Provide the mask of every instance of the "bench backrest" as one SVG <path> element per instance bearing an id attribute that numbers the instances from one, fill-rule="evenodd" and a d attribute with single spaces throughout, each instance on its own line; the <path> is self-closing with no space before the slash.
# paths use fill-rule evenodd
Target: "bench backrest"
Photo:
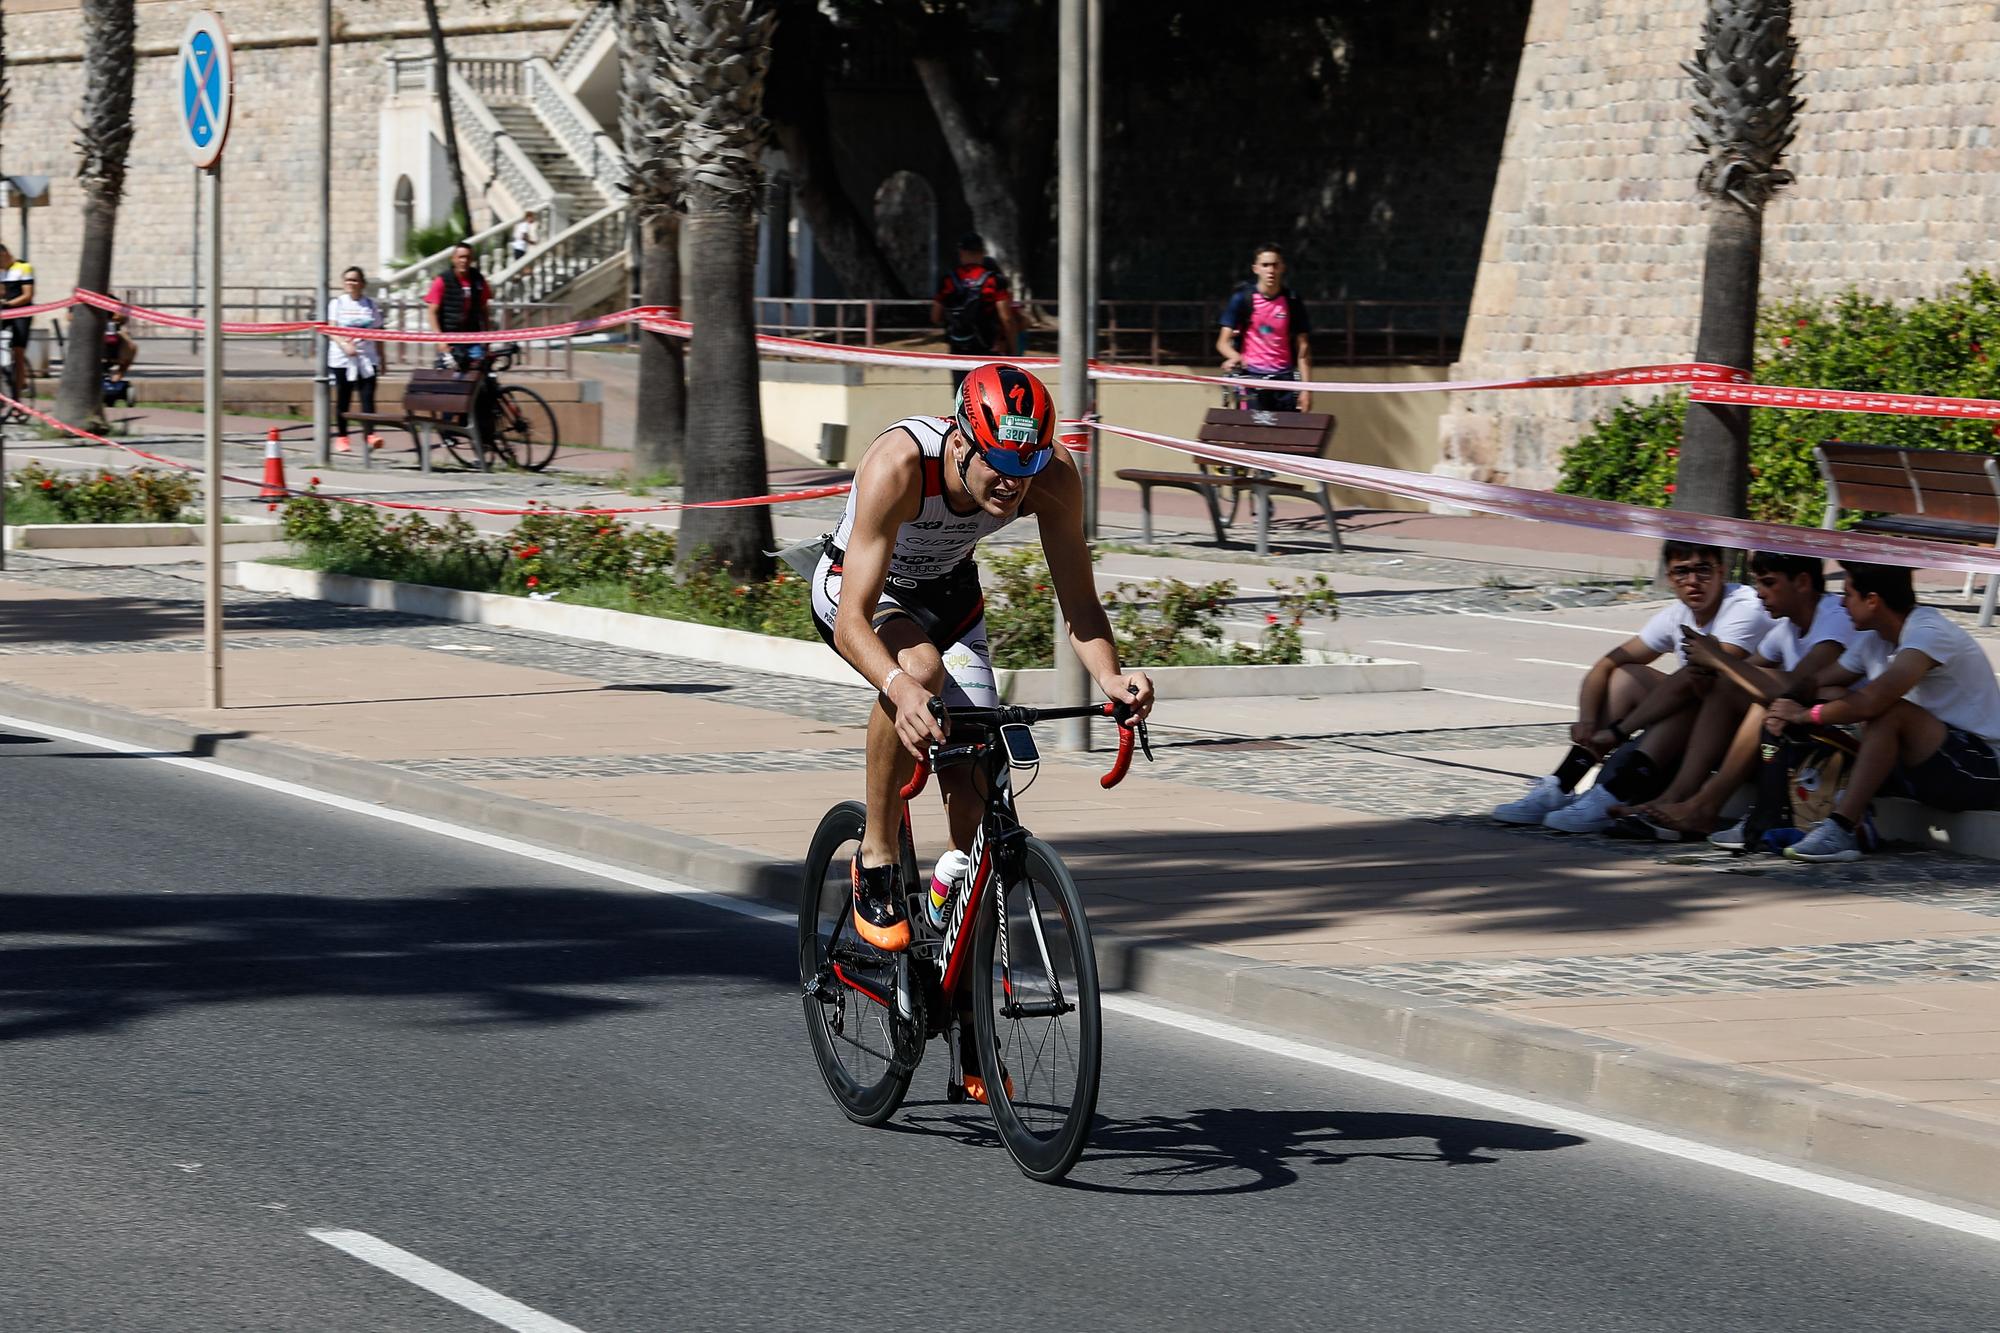
<path id="1" fill-rule="evenodd" d="M 1304 412 L 1276 412 L 1211 408 L 1207 412 L 1197 438 L 1203 443 L 1298 456 L 1319 456 L 1334 431 L 1335 419 L 1331 414 Z"/>
<path id="2" fill-rule="evenodd" d="M 1829 524 L 1840 509 L 1869 511 L 1901 517 L 1921 517 L 2000 527 L 2000 458 L 1991 455 L 1826 441 L 1816 448 L 1822 475 L 1827 484 Z"/>
<path id="3" fill-rule="evenodd" d="M 461 375 L 456 370 L 418 370 L 411 373 L 409 383 L 403 386 L 403 410 L 416 416 L 463 416 L 472 411 L 472 401 L 486 377 L 478 374 Z"/>

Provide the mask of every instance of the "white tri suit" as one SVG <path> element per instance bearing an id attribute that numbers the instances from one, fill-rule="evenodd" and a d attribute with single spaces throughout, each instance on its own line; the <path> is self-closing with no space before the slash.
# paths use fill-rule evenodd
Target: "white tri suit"
<path id="1" fill-rule="evenodd" d="M 953 425 L 948 419 L 913 415 L 894 424 L 884 435 L 900 430 L 912 438 L 922 458 L 923 502 L 918 516 L 900 527 L 873 620 L 876 627 L 901 614 L 913 619 L 940 650 L 948 678 L 943 699 L 952 706 L 995 707 L 1000 705 L 984 619 L 984 603 L 973 552 L 979 540 L 1013 521 L 1017 514 L 996 517 L 982 508 L 965 515 L 951 509 L 944 486 L 944 445 Z M 851 491 L 839 527 L 825 538 L 824 549 L 811 576 L 813 617 L 823 640 L 834 645 L 834 623 L 842 582 L 842 564 L 855 519 L 856 494 Z"/>

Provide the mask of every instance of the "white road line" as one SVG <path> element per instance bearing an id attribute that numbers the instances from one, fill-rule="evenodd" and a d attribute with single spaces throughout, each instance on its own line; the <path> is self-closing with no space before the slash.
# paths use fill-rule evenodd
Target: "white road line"
<path id="1" fill-rule="evenodd" d="M 1454 614 L 1543 627 L 1609 634 L 1630 638 L 1637 634 L 1637 629 L 1622 629 L 1604 626 L 1542 620 L 1521 616 L 1461 610 Z"/>
<path id="2" fill-rule="evenodd" d="M 1567 712 L 1573 711 L 1575 706 L 1571 704 L 1559 704 L 1542 701 L 1453 689 L 1427 685 L 1423 687 L 1426 692 L 1435 692 L 1490 701 L 1532 706 Z"/>
<path id="3" fill-rule="evenodd" d="M 1366 643 L 1451 654 L 1469 654 L 1476 650 L 1470 650 L 1394 640 L 1372 639 Z"/>
<path id="4" fill-rule="evenodd" d="M 1533 657 L 1521 657 L 1514 660 L 1526 663 L 1584 670 L 1590 670 L 1593 664 L 1585 664 Z"/>
<path id="5" fill-rule="evenodd" d="M 1930 1202 L 1520 1096 L 1423 1073 L 1188 1014 L 1122 994 L 1103 996 L 1106 1009 L 1286 1058 L 1517 1115 L 1613 1141 L 1999 1242 L 2000 1219 Z M 1 715 L 0 725 L 120 753 L 145 754 L 159 762 L 440 835 L 634 887 L 685 898 L 766 923 L 795 928 L 795 914 L 580 857 L 199 760 L 157 756 L 146 747 Z M 359 1237 L 391 1251 L 396 1249 L 363 1233 L 331 1231 L 325 1234 Z M 554 1333 L 571 1327 L 553 1321 L 539 1328 Z"/>
<path id="6" fill-rule="evenodd" d="M 309 1236 L 518 1333 L 584 1333 L 576 1326 L 547 1315 L 385 1241 L 361 1231 L 333 1229 L 308 1229 Z"/>
<path id="7" fill-rule="evenodd" d="M 1102 997 L 1104 1009 L 1261 1052 L 1460 1101 L 1597 1138 L 1613 1141 L 1994 1241 L 2000 1241 L 2000 1219 L 1967 1211 L 1598 1116 L 1444 1077 L 1427 1074 L 1200 1017 L 1119 993 Z"/>

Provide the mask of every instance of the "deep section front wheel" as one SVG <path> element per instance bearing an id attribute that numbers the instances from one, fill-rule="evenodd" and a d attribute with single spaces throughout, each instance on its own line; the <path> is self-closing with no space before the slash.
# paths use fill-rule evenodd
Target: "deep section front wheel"
<path id="1" fill-rule="evenodd" d="M 999 1136 L 1024 1173 L 1037 1180 L 1054 1181 L 1066 1175 L 1082 1152 L 1094 1114 L 1100 1079 L 1101 1023 L 1097 971 L 1082 900 L 1064 864 L 1050 846 L 1033 837 L 1026 839 L 1019 876 L 980 905 L 971 981 L 975 991 L 975 1032 L 988 1102 Z"/>
<path id="2" fill-rule="evenodd" d="M 848 1118 L 866 1126 L 883 1124 L 901 1107 L 925 1038 L 920 989 L 912 985 L 916 1010 L 907 1016 L 898 1013 L 897 974 L 909 961 L 875 950 L 852 930 L 852 886 L 850 862 L 859 847 L 865 825 L 866 806 L 851 800 L 833 807 L 822 819 L 807 855 L 799 907 L 798 952 L 805 1013 L 812 1047 L 828 1088 Z"/>

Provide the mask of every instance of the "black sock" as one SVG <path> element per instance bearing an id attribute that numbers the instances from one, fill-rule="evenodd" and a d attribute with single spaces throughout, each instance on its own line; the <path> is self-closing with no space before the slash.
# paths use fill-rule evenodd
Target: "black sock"
<path id="1" fill-rule="evenodd" d="M 1829 818 L 1841 829 L 1851 835 L 1855 833 L 1855 823 L 1837 812 L 1831 812 Z"/>
<path id="2" fill-rule="evenodd" d="M 1581 780 L 1598 761 L 1590 751 L 1579 745 L 1574 745 L 1554 774 L 1563 792 L 1572 792 Z"/>

